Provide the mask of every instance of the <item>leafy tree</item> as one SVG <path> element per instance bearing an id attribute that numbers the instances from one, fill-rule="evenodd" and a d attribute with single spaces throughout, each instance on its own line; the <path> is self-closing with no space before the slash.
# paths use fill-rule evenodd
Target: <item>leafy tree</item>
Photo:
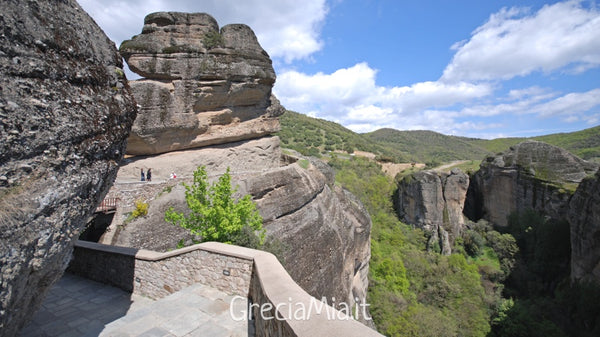
<path id="1" fill-rule="evenodd" d="M 262 220 L 249 194 L 236 201 L 233 196 L 237 189 L 231 186 L 230 168 L 219 178 L 217 182 L 209 185 L 206 170 L 203 165 L 195 171 L 192 185 L 183 184 L 186 189 L 185 195 L 187 205 L 189 209 L 189 214 L 174 211 L 172 207 L 165 213 L 165 220 L 190 231 L 191 234 L 200 236 L 202 242 L 209 241 L 214 241 L 247 246 L 253 248 L 258 248 L 264 244 L 265 232 L 262 226 Z"/>
<path id="2" fill-rule="evenodd" d="M 484 246 L 486 242 L 484 238 L 477 232 L 473 230 L 467 230 L 463 237 L 463 242 L 466 253 L 473 257 L 477 257 L 483 253 Z"/>

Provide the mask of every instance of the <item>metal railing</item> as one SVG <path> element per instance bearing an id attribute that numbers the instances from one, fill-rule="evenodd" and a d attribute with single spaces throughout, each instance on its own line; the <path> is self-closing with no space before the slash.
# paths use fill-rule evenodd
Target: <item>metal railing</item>
<path id="1" fill-rule="evenodd" d="M 119 198 L 105 198 L 98 206 L 96 209 L 96 212 L 102 212 L 106 213 L 111 211 L 115 211 L 117 208 L 118 204 L 120 200 Z"/>

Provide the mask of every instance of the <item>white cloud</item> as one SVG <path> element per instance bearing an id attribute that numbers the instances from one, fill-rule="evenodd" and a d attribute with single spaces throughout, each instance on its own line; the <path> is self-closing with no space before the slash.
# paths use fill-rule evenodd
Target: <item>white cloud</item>
<path id="1" fill-rule="evenodd" d="M 452 61 L 446 68 L 442 77 L 443 81 L 468 81 L 508 79 L 518 76 L 524 76 L 540 70 L 547 73 L 569 67 L 567 71 L 580 72 L 600 65 L 600 13 L 593 5 L 589 8 L 585 8 L 580 1 L 568 1 L 545 6 L 535 13 L 530 15 L 525 9 L 512 8 L 504 9 L 490 17 L 488 22 L 476 29 L 469 40 L 457 43 L 452 48 L 457 51 Z"/>
<path id="2" fill-rule="evenodd" d="M 581 93 L 570 93 L 545 103 L 536 106 L 532 108 L 532 112 L 538 113 L 542 117 L 547 117 L 560 115 L 567 116 L 576 116 L 577 114 L 581 114 L 594 108 L 600 106 L 600 89 L 595 89 Z"/>
<path id="3" fill-rule="evenodd" d="M 376 84 L 377 71 L 364 62 L 351 67 L 340 69 L 330 74 L 319 73 L 312 75 L 305 74 L 295 71 L 285 71 L 279 75 L 274 89 L 275 93 L 288 109 L 301 112 L 318 111 L 318 116 L 339 122 L 358 132 L 371 131 L 385 126 L 406 129 L 431 129 L 431 125 L 451 125 L 451 116 L 448 112 L 431 114 L 429 109 L 437 107 L 441 108 L 487 96 L 492 92 L 492 86 L 485 84 L 476 85 L 464 82 L 450 84 L 439 82 L 420 82 L 410 86 L 394 87 L 383 87 Z"/>
<path id="4" fill-rule="evenodd" d="M 593 125 L 598 125 L 596 124 L 600 123 L 600 113 L 598 113 L 588 116 L 584 116 L 583 120 L 584 119 L 588 125 L 592 126 Z"/>
<path id="5" fill-rule="evenodd" d="M 326 0 L 308 0 L 304 1 L 288 0 L 269 1 L 265 0 L 209 0 L 205 1 L 181 0 L 131 0 L 127 1 L 113 0 L 98 1 L 94 0 L 78 0 L 82 7 L 89 13 L 112 40 L 119 44 L 124 40 L 141 33 L 144 18 L 148 13 L 159 11 L 206 12 L 216 18 L 220 26 L 232 23 L 243 23 L 249 25 L 255 32 L 263 48 L 273 57 L 288 63 L 298 59 L 304 59 L 322 48 L 323 44 L 320 38 L 320 30 L 327 13 Z"/>
<path id="6" fill-rule="evenodd" d="M 500 135 L 497 128 L 510 126 L 500 124 L 512 119 L 520 118 L 555 119 L 567 123 L 599 123 L 600 89 L 560 94 L 554 89 L 537 86 L 513 89 L 497 98 L 505 80 L 538 72 L 576 74 L 600 66 L 600 14 L 594 5 L 584 6 L 581 1 L 567 1 L 545 6 L 535 13 L 523 8 L 503 9 L 474 31 L 469 39 L 455 43 L 451 48 L 457 52 L 438 81 L 427 81 L 401 86 L 379 86 L 376 81 L 378 70 L 363 62 L 328 73 L 306 74 L 296 70 L 280 70 L 274 91 L 286 108 L 318 117 L 336 121 L 358 132 L 366 132 L 385 127 L 414 130 L 425 129 L 451 134 L 489 137 Z M 127 0 L 78 0 L 82 6 L 117 44 L 141 32 L 144 16 L 155 11 L 207 12 L 216 18 L 221 26 L 231 23 L 246 23 L 254 30 L 261 44 L 278 65 L 308 59 L 323 47 L 321 28 L 329 11 L 325 0 L 283 0 L 279 1 L 259 0 L 236 1 L 232 0 Z"/>

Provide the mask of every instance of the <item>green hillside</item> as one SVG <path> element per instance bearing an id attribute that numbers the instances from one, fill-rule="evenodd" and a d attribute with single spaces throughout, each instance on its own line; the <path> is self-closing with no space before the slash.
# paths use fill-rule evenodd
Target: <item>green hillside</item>
<path id="1" fill-rule="evenodd" d="M 511 146 L 528 139 L 543 141 L 563 148 L 587 160 L 600 160 L 600 126 L 569 133 L 560 133 L 528 138 L 501 138 L 490 140 L 443 135 L 432 131 L 401 131 L 393 129 L 380 129 L 370 133 L 358 134 L 336 123 L 322 119 L 314 118 L 296 112 L 288 111 L 280 118 L 282 129 L 279 133 L 283 146 L 300 152 L 305 155 L 320 156 L 336 150 L 352 153 L 356 150 L 371 152 L 377 155 L 380 159 L 398 162 L 421 162 L 433 164 L 447 162 L 455 160 L 481 160 L 487 155 L 504 151 Z"/>
<path id="2" fill-rule="evenodd" d="M 525 140 L 530 139 L 541 141 L 563 148 L 587 160 L 600 158 L 600 126 L 596 126 L 591 128 L 569 133 L 561 133 L 525 138 L 500 138 L 491 140 L 475 139 L 468 140 L 472 144 L 481 147 L 491 152 L 495 153 L 504 151 L 509 147 Z"/>
<path id="3" fill-rule="evenodd" d="M 472 139 L 462 137 L 450 136 L 445 135 L 431 131 L 400 131 L 392 129 L 381 129 L 364 135 L 373 141 L 393 147 L 402 152 L 407 153 L 412 161 L 431 163 L 439 163 L 457 160 L 481 160 L 490 152 L 485 149 L 471 142 Z"/>
<path id="4" fill-rule="evenodd" d="M 361 134 L 356 133 L 338 124 L 333 122 L 311 117 L 291 111 L 288 111 L 280 117 L 281 127 L 281 131 L 277 134 L 281 137 L 282 146 L 288 148 L 295 150 L 305 155 L 310 155 L 319 157 L 332 151 L 345 151 L 352 154 L 355 150 L 365 151 L 373 153 L 383 158 L 387 158 L 392 161 L 405 162 L 409 160 L 407 156 L 391 147 L 375 142 Z"/>
<path id="5" fill-rule="evenodd" d="M 563 148 L 579 156 L 584 159 L 600 158 L 600 125 L 592 128 L 570 133 L 560 133 L 543 136 L 535 137 L 533 139 L 546 142 Z"/>

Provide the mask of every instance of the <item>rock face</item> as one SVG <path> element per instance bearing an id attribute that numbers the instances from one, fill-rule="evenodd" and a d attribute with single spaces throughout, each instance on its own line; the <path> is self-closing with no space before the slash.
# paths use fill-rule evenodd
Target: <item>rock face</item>
<path id="1" fill-rule="evenodd" d="M 309 293 L 318 298 L 326 296 L 330 302 L 334 296 L 338 302 L 354 303 L 356 298 L 365 302 L 368 283 L 368 271 L 370 256 L 370 237 L 371 219 L 361 203 L 352 195 L 339 187 L 334 186 L 334 173 L 329 166 L 318 160 L 286 156 L 282 159 L 278 137 L 266 137 L 256 140 L 170 153 L 130 161 L 121 168 L 117 182 L 109 194 L 121 198 L 121 205 L 115 218 L 122 223 L 113 223 L 113 229 L 105 234 L 102 243 L 164 251 L 174 248 L 180 239 L 191 239 L 186 232 L 164 221 L 164 211 L 172 206 L 179 211 L 185 211 L 184 188 L 178 183 L 182 180 L 189 182 L 193 170 L 200 165 L 205 165 L 210 179 L 216 180 L 230 166 L 233 184 L 239 186 L 238 195 L 250 194 L 256 202 L 269 238 L 275 239 L 281 243 L 280 257 L 293 279 Z M 161 167 L 168 162 L 170 167 L 181 173 L 176 180 L 165 180 L 159 175 L 155 183 L 132 188 L 130 177 L 138 172 L 140 167 Z M 121 226 L 126 212 L 133 210 L 133 201 L 140 198 L 149 202 L 148 216 Z"/>
<path id="2" fill-rule="evenodd" d="M 100 243 L 140 248 L 158 251 L 165 251 L 175 248 L 180 239 L 191 239 L 187 231 L 166 223 L 163 216 L 169 207 L 173 207 L 178 211 L 182 212 L 186 210 L 185 197 L 185 190 L 179 182 L 183 181 L 190 182 L 197 167 L 204 165 L 211 181 L 215 180 L 230 167 L 232 176 L 235 181 L 281 166 L 281 155 L 278 137 L 264 137 L 259 139 L 196 149 L 168 153 L 154 156 L 134 157 L 123 160 L 114 186 L 108 197 L 120 199 L 120 205 L 117 209 L 111 227 L 102 237 Z M 129 213 L 135 210 L 135 200 L 144 200 L 150 203 L 148 216 L 125 224 Z M 153 168 L 153 184 L 132 184 L 139 181 L 140 169 L 145 169 Z M 170 179 L 171 172 L 175 172 L 178 179 Z"/>
<path id="3" fill-rule="evenodd" d="M 122 44 L 120 48 L 132 70 L 147 78 L 131 82 L 133 93 L 141 107 L 129 141 L 128 152 L 146 155 L 129 158 L 124 162 L 110 195 L 121 199 L 110 231 L 101 238 L 100 242 L 156 250 L 173 249 L 180 239 L 190 239 L 185 232 L 165 222 L 164 213 L 170 206 L 181 211 L 186 209 L 184 190 L 178 183 L 182 181 L 191 182 L 195 168 L 205 165 L 210 179 L 216 180 L 229 166 L 233 184 L 239 185 L 239 195 L 250 194 L 257 203 L 268 236 L 282 244 L 279 254 L 292 278 L 312 296 L 349 303 L 366 300 L 370 251 L 370 234 L 371 222 L 367 212 L 357 199 L 334 184 L 334 173 L 324 162 L 298 156 L 282 155 L 278 137 L 269 136 L 279 129 L 278 116 L 284 111 L 270 92 L 276 77 L 268 55 L 262 50 L 250 28 L 243 25 L 227 25 L 219 31 L 216 21 L 207 14 L 155 13 L 147 16 L 142 34 Z M 132 210 L 136 198 L 149 202 L 148 216 L 125 224 L 126 213 Z M 149 184 L 139 182 L 140 169 L 153 168 L 153 182 Z M 170 172 L 176 172 L 177 180 L 169 179 Z"/>
<path id="4" fill-rule="evenodd" d="M 474 175 L 469 191 L 467 213 L 474 221 L 483 218 L 499 226 L 507 226 L 507 216 L 514 212 L 530 208 L 556 219 L 564 218 L 568 210 L 568 203 L 574 189 L 581 180 L 598 169 L 598 165 L 587 162 L 561 148 L 538 141 L 526 141 L 512 147 L 507 151 L 500 155 L 488 157 L 482 162 L 480 170 Z"/>
<path id="5" fill-rule="evenodd" d="M 370 257 L 370 237 L 371 221 L 367 211 L 358 199 L 346 190 L 334 185 L 334 173 L 329 166 L 318 160 L 311 159 L 308 168 L 304 168 L 296 163 L 277 168 L 263 174 L 252 177 L 240 183 L 242 192 L 252 195 L 264 220 L 264 224 L 269 237 L 276 238 L 284 245 L 283 262 L 293 279 L 310 294 L 318 298 L 325 296 L 330 302 L 334 297 L 338 302 L 343 299 L 346 303 L 353 304 L 358 300 L 364 303 L 368 284 L 368 269 Z"/>
<path id="6" fill-rule="evenodd" d="M 421 227 L 433 233 L 431 237 L 433 241 L 439 242 L 442 253 L 450 254 L 451 243 L 460 236 L 465 224 L 463 214 L 463 209 L 469 184 L 469 176 L 457 169 L 453 169 L 450 174 L 431 171 L 421 171 L 406 177 L 399 182 L 397 194 L 394 201 L 398 215 L 405 223 Z"/>
<path id="7" fill-rule="evenodd" d="M 72 239 L 76 238 L 88 218 L 113 182 L 117 172 L 119 162 L 125 150 L 125 142 L 136 114 L 134 101 L 123 75 L 121 59 L 114 45 L 75 1 L 67 0 L 51 2 L 4 0 L 0 17 L 0 137 L 0 247 L 2 253 L 0 257 L 0 336 L 14 336 L 39 305 L 46 290 L 61 276 L 69 261 L 72 249 Z"/>
<path id="8" fill-rule="evenodd" d="M 131 70 L 145 78 L 130 82 L 133 94 L 141 107 L 128 142 L 127 153 L 137 155 L 147 155 L 256 138 L 279 131 L 278 116 L 285 112 L 271 92 L 276 76 L 269 57 L 259 44 L 252 30 L 247 25 L 237 24 L 224 26 L 220 30 L 215 19 L 203 13 L 158 12 L 146 16 L 142 33 L 122 43 L 120 49 Z"/>
<path id="9" fill-rule="evenodd" d="M 598 171 L 595 176 L 584 179 L 580 184 L 570 202 L 568 217 L 571 227 L 571 278 L 575 280 L 590 281 L 600 285 L 600 171 Z"/>

